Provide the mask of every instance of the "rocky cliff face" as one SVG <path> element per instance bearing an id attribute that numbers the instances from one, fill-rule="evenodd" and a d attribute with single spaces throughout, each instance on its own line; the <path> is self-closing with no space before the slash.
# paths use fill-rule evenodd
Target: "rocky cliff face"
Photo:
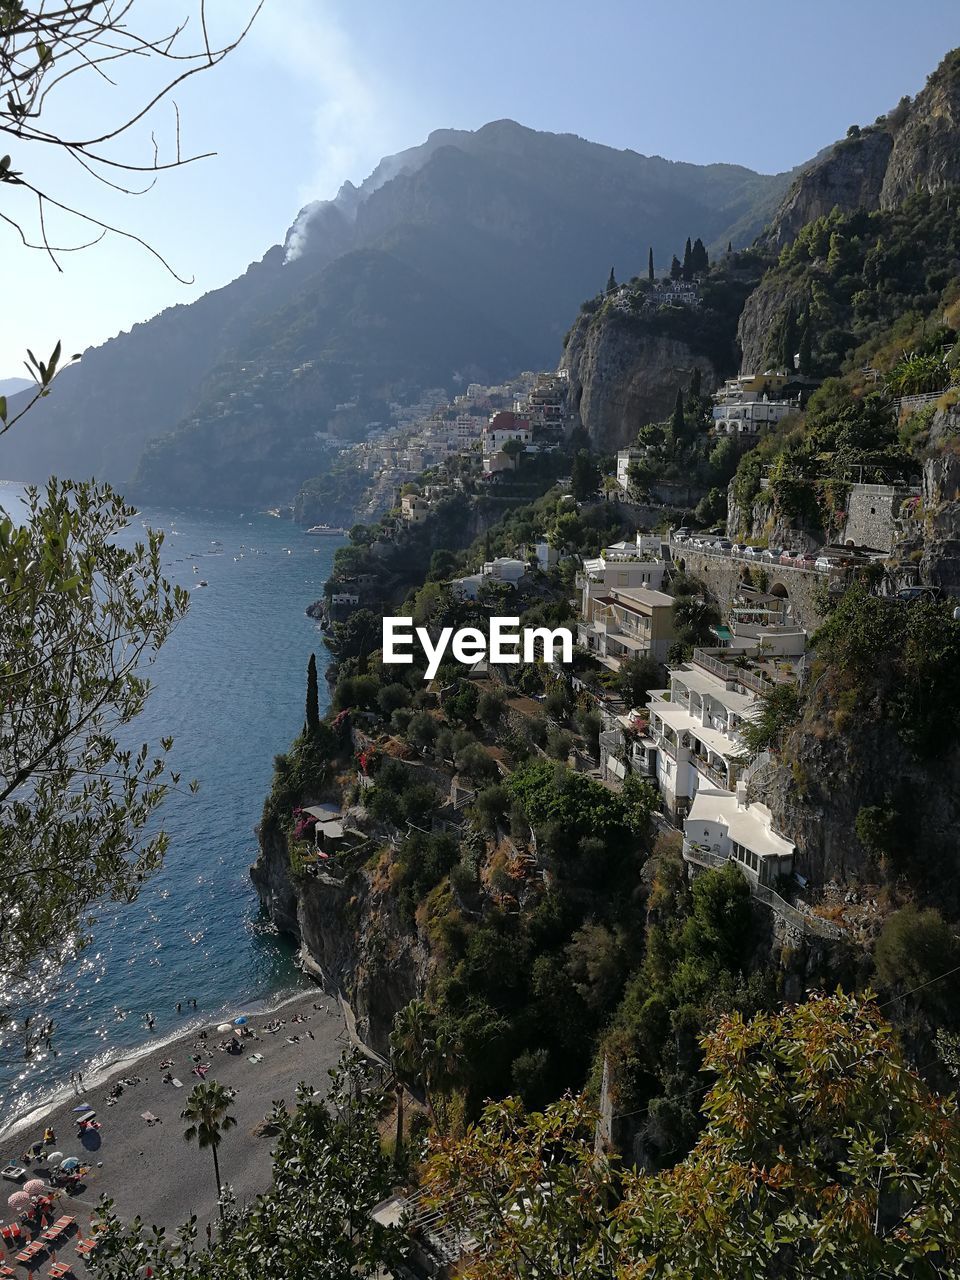
<path id="1" fill-rule="evenodd" d="M 250 873 L 263 906 L 276 927 L 299 943 L 302 965 L 321 979 L 326 989 L 345 997 L 353 1012 L 359 1037 L 382 1056 L 389 1055 L 389 1036 L 395 1013 L 420 994 L 425 977 L 426 951 L 399 922 L 388 880 L 378 878 L 376 867 L 355 865 L 339 878 L 324 872 L 296 875 L 292 874 L 286 837 L 275 820 L 268 818 L 259 831 L 260 851 Z"/>
<path id="2" fill-rule="evenodd" d="M 960 821 L 960 755 L 956 751 L 934 763 L 917 759 L 899 740 L 889 722 L 878 722 L 871 707 L 862 705 L 838 728 L 838 711 L 827 689 L 815 687 L 805 719 L 785 745 L 785 763 L 768 774 L 758 798 L 771 807 L 774 829 L 788 833 L 797 846 L 796 870 L 813 884 L 892 881 L 903 869 L 914 883 L 937 884 L 955 882 L 958 869 L 957 828 Z M 856 836 L 855 821 L 864 806 L 894 807 L 910 819 L 910 846 L 902 853 L 903 865 L 883 868 Z"/>
<path id="3" fill-rule="evenodd" d="M 909 516 L 909 508 L 901 509 L 902 535 L 894 545 L 892 579 L 899 586 L 915 581 L 940 587 L 952 595 L 960 595 L 960 407 L 936 411 L 931 421 L 927 455 L 923 464 L 921 501 L 912 520 Z"/>
<path id="4" fill-rule="evenodd" d="M 836 206 L 845 212 L 896 207 L 919 187 L 933 192 L 960 182 L 960 50 L 953 50 L 944 59 L 912 103 L 907 98 L 885 118 L 856 135 L 835 144 L 807 166 L 794 181 L 773 220 L 767 238 L 777 246 L 790 242 L 804 224 L 828 213 Z"/>
<path id="5" fill-rule="evenodd" d="M 580 420 L 598 451 L 615 450 L 632 443 L 641 424 L 666 418 L 673 407 L 678 386 L 689 384 L 692 368 L 700 367 L 704 392 L 713 388 L 719 383 L 719 374 L 707 357 L 697 355 L 682 341 L 641 331 L 619 320 L 614 313 L 605 312 L 592 315 L 581 312 L 568 338 L 560 366 L 569 370 L 571 403 L 579 413 Z"/>

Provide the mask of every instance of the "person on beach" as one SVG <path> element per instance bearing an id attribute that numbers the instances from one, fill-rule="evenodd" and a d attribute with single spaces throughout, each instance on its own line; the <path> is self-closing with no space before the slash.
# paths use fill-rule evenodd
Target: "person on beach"
<path id="1" fill-rule="evenodd" d="M 146 1024 L 149 1030 L 154 1030 L 155 1020 L 154 1015 L 149 1011 L 146 1017 Z"/>
<path id="2" fill-rule="evenodd" d="M 76 1076 L 77 1082 L 78 1092 L 83 1090 L 83 1077 L 82 1072 L 78 1071 Z"/>
<path id="3" fill-rule="evenodd" d="M 179 1001 L 177 1002 L 176 1003 L 176 1011 L 178 1015 L 181 1014 L 181 1002 Z"/>
<path id="4" fill-rule="evenodd" d="M 44 1145 L 51 1146 L 56 1143 L 56 1136 L 53 1127 L 47 1127 L 44 1132 L 43 1139 Z"/>

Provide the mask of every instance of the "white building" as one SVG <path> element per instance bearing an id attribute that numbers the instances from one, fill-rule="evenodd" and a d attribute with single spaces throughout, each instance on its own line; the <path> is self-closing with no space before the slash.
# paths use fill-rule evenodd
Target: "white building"
<path id="1" fill-rule="evenodd" d="M 738 403 L 721 403 L 713 406 L 714 429 L 719 433 L 733 437 L 758 435 L 763 427 L 778 423 L 790 415 L 798 412 L 798 403 L 793 400 L 769 400 L 765 397 L 757 400 L 748 400 Z"/>
<path id="2" fill-rule="evenodd" d="M 503 582 L 513 587 L 517 585 L 527 569 L 526 563 L 518 559 L 507 557 L 502 557 L 484 563 L 480 572 L 452 580 L 450 584 L 452 590 L 465 599 L 478 600 L 480 590 L 484 583 L 494 581 Z"/>
<path id="3" fill-rule="evenodd" d="M 616 478 L 618 486 L 625 491 L 630 487 L 629 470 L 631 463 L 640 461 L 644 456 L 644 451 L 636 446 L 617 451 L 617 465 Z"/>
<path id="4" fill-rule="evenodd" d="M 401 516 L 407 523 L 418 524 L 426 520 L 429 513 L 429 503 L 421 494 L 408 494 L 401 497 Z"/>
<path id="5" fill-rule="evenodd" d="M 744 723 L 756 717 L 759 693 L 766 686 L 759 675 L 724 662 L 698 648 L 691 662 L 670 670 L 670 689 L 653 691 L 649 696 L 650 736 L 657 748 L 656 778 L 667 808 L 674 817 L 683 817 L 689 810 L 692 800 L 701 788 L 733 791 L 745 761 L 746 748 L 739 731 Z"/>
<path id="6" fill-rule="evenodd" d="M 744 794 L 704 788 L 697 793 L 684 824 L 683 857 L 690 865 L 713 866 L 731 859 L 753 884 L 775 885 L 779 877 L 791 874 L 796 850 L 794 845 L 773 830 L 771 810 L 759 803 L 746 804 Z"/>

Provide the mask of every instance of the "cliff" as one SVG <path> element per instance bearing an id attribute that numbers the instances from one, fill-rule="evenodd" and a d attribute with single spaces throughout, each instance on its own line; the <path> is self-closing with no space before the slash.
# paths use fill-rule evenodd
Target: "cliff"
<path id="1" fill-rule="evenodd" d="M 693 367 L 700 367 L 704 392 L 718 385 L 720 374 L 709 358 L 696 354 L 686 342 L 624 321 L 613 310 L 605 309 L 599 314 L 580 313 L 566 342 L 560 366 L 569 370 L 570 400 L 597 451 L 613 451 L 633 443 L 640 425 L 667 418 L 673 407 L 678 387 L 688 385 Z"/>
<path id="2" fill-rule="evenodd" d="M 264 909 L 276 927 L 296 941 L 304 968 L 321 979 L 326 989 L 343 997 L 351 1006 L 358 1036 L 378 1053 L 389 1057 L 389 1037 L 395 1013 L 422 992 L 427 952 L 416 937 L 405 931 L 396 916 L 396 902 L 387 878 L 378 873 L 379 856 L 338 863 L 338 875 L 317 871 L 295 873 L 292 869 L 286 834 L 275 817 L 266 817 L 259 830 L 260 851 L 250 873 Z"/>
<path id="3" fill-rule="evenodd" d="M 790 242 L 803 226 L 837 207 L 844 212 L 896 208 L 919 189 L 935 192 L 960 183 L 960 149 L 957 144 L 960 121 L 960 50 L 954 50 L 944 58 L 915 99 L 904 98 L 896 109 L 863 130 L 853 126 L 852 135 L 832 145 L 798 174 L 772 221 L 766 238 L 778 247 Z"/>

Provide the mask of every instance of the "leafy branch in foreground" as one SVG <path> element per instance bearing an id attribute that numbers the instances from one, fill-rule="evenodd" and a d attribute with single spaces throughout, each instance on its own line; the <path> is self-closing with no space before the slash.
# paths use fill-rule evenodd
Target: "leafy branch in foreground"
<path id="1" fill-rule="evenodd" d="M 6 212 L 0 208 L 0 219 L 14 230 L 25 247 L 44 250 L 59 271 L 58 254 L 86 248 L 109 233 L 137 242 L 181 280 L 157 250 L 135 234 L 65 202 L 27 177 L 18 152 L 33 146 L 52 148 L 70 158 L 92 179 L 123 194 L 139 195 L 150 189 L 160 172 L 185 165 L 210 155 L 182 154 L 179 112 L 174 102 L 174 149 L 170 158 L 162 159 L 154 131 L 148 133 L 142 164 L 131 159 L 129 148 L 111 149 L 118 140 L 125 143 L 138 126 L 147 127 L 154 109 L 190 78 L 217 65 L 242 42 L 263 4 L 260 0 L 235 36 L 222 43 L 211 42 L 205 0 L 196 4 L 197 39 L 189 47 L 183 44 L 192 11 L 155 31 L 156 11 L 151 15 L 138 0 L 64 0 L 60 4 L 37 0 L 0 0 L 0 133 L 12 137 L 14 154 L 0 158 L 0 183 L 17 194 L 27 193 L 36 212 L 36 230 L 27 234 L 23 213 L 8 200 Z M 60 88 L 77 77 L 116 87 L 118 64 L 136 61 L 140 104 L 92 130 L 90 136 L 71 136 L 44 126 L 44 112 L 57 106 Z M 47 225 L 51 214 L 66 215 L 96 229 L 94 240 L 68 246 L 52 244 Z M 149 175 L 147 186 L 137 189 L 126 185 L 138 175 Z M 160 79 L 151 83 L 151 75 L 160 71 Z"/>
<path id="2" fill-rule="evenodd" d="M 135 511 L 107 487 L 52 479 L 44 492 L 29 488 L 23 518 L 0 511 L 0 957 L 0 1020 L 42 996 L 46 979 L 84 944 L 89 912 L 98 899 L 134 900 L 147 874 L 160 865 L 168 841 L 162 830 L 144 834 L 149 820 L 179 775 L 168 771 L 165 761 L 173 740 L 164 738 L 158 750 L 129 747 L 129 726 L 142 709 L 151 685 L 143 673 L 187 607 L 187 591 L 169 584 L 160 567 L 161 534 L 148 530 L 146 542 L 120 546 Z"/>

